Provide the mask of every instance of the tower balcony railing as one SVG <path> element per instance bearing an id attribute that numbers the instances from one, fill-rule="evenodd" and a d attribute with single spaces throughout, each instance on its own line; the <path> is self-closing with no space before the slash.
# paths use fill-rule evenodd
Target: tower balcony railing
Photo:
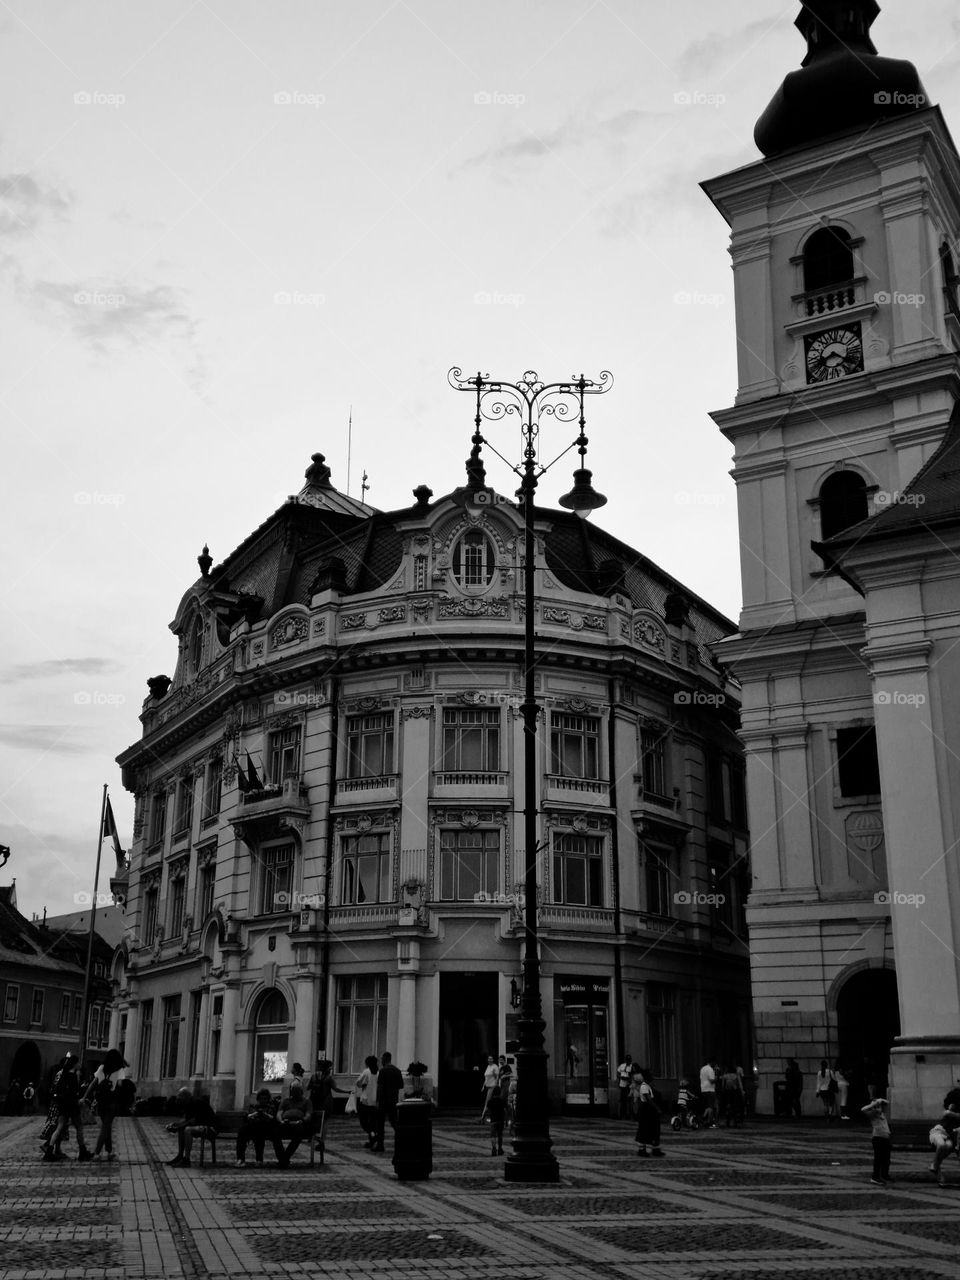
<path id="1" fill-rule="evenodd" d="M 793 296 L 796 320 L 820 318 L 827 319 L 865 302 L 866 277 L 858 277 L 814 290 L 807 291 Z"/>

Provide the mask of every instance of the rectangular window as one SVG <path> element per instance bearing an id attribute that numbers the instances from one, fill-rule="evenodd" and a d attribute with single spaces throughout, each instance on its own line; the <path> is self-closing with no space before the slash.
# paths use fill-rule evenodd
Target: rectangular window
<path id="1" fill-rule="evenodd" d="M 373 715 L 353 716 L 347 717 L 347 777 L 353 779 L 382 776 L 394 772 L 394 733 L 392 712 Z"/>
<path id="2" fill-rule="evenodd" d="M 731 872 L 731 851 L 722 845 L 713 844 L 708 848 L 709 866 L 709 886 L 712 923 L 725 930 L 733 931 L 735 912 L 734 898 L 736 891 L 736 878 Z"/>
<path id="3" fill-rule="evenodd" d="M 647 1004 L 648 1062 L 653 1076 L 661 1078 L 674 1078 L 677 1074 L 676 1057 L 675 988 L 659 983 L 648 983 L 647 988 Z"/>
<path id="4" fill-rule="evenodd" d="M 446 900 L 473 901 L 480 895 L 494 895 L 500 890 L 500 834 L 498 830 L 448 830 L 441 830 L 440 885 L 440 898 Z"/>
<path id="5" fill-rule="evenodd" d="M 649 914 L 664 916 L 672 915 L 672 905 L 675 888 L 672 864 L 672 854 L 669 848 L 645 845 L 645 858 L 646 909 Z"/>
<path id="6" fill-rule="evenodd" d="M 362 835 L 342 837 L 340 845 L 341 863 L 341 903 L 345 905 L 392 901 L 392 892 L 390 872 L 390 841 L 388 832 L 369 832 Z"/>
<path id="7" fill-rule="evenodd" d="M 640 734 L 641 768 L 643 792 L 658 796 L 665 797 L 667 784 L 666 773 L 665 731 L 658 728 L 642 728 Z"/>
<path id="8" fill-rule="evenodd" d="M 206 823 L 216 818 L 220 811 L 222 791 L 222 779 L 223 763 L 222 759 L 218 758 L 208 762 L 206 772 L 204 785 L 202 815 L 202 822 Z"/>
<path id="9" fill-rule="evenodd" d="M 181 995 L 177 994 L 163 999 L 163 1021 L 160 1078 L 171 1078 L 177 1076 Z"/>
<path id="10" fill-rule="evenodd" d="M 500 710 L 495 708 L 443 708 L 443 755 L 442 770 L 449 772 L 492 772 L 500 769 Z"/>
<path id="11" fill-rule="evenodd" d="M 73 998 L 73 1010 L 72 1025 L 73 1029 L 80 1029 L 83 1006 L 82 995 L 75 995 Z"/>
<path id="12" fill-rule="evenodd" d="M 35 988 L 32 995 L 31 1016 L 30 1022 L 32 1026 L 42 1025 L 43 1021 L 44 1011 L 45 991 L 41 988 Z"/>
<path id="13" fill-rule="evenodd" d="M 141 1015 L 137 1072 L 139 1079 L 148 1079 L 150 1075 L 150 1069 L 152 1048 L 153 1008 L 154 1003 L 152 999 L 141 1004 Z"/>
<path id="14" fill-rule="evenodd" d="M 190 831 L 192 825 L 194 794 L 194 780 L 192 774 L 179 780 L 177 789 L 175 813 L 174 835 Z"/>
<path id="15" fill-rule="evenodd" d="M 272 847 L 260 851 L 261 875 L 260 910 L 261 914 L 274 914 L 292 911 L 292 896 L 294 847 L 291 843 Z"/>
<path id="16" fill-rule="evenodd" d="M 4 1022 L 16 1022 L 19 1014 L 19 999 L 20 989 L 18 984 L 7 984 L 5 992 L 4 1011 Z"/>
<path id="17" fill-rule="evenodd" d="M 164 841 L 165 835 L 167 803 L 167 797 L 165 791 L 158 791 L 153 796 L 151 804 L 151 845 L 160 844 Z"/>
<path id="18" fill-rule="evenodd" d="M 170 888 L 170 936 L 175 937 L 181 934 L 184 926 L 184 912 L 186 896 L 186 887 L 187 883 L 185 875 L 181 874 L 171 881 Z"/>
<path id="19" fill-rule="evenodd" d="M 385 974 L 351 975 L 336 978 L 336 1072 L 358 1072 L 366 1056 L 376 1054 L 379 1058 L 386 1046 L 387 1016 L 387 979 Z"/>
<path id="20" fill-rule="evenodd" d="M 598 837 L 570 833 L 555 835 L 553 854 L 554 884 L 554 900 L 561 904 L 599 907 L 603 905 L 603 839 Z"/>
<path id="21" fill-rule="evenodd" d="M 101 1031 L 102 1007 L 97 1005 L 92 1005 L 89 1011 L 88 1026 L 88 1035 L 87 1039 L 88 1047 L 98 1048 Z"/>
<path id="22" fill-rule="evenodd" d="M 197 925 L 201 924 L 213 910 L 215 893 L 216 877 L 216 862 L 211 860 L 204 864 L 199 870 L 197 898 Z"/>
<path id="23" fill-rule="evenodd" d="M 128 1014 L 125 1012 L 121 1012 L 119 1022 L 119 1034 L 118 1049 L 122 1057 L 126 1059 L 127 1028 L 128 1024 Z"/>
<path id="24" fill-rule="evenodd" d="M 299 776 L 300 766 L 301 726 L 295 725 L 269 734 L 269 783 L 280 786 L 286 776 Z"/>
<path id="25" fill-rule="evenodd" d="M 61 994 L 59 1016 L 59 1027 L 64 1028 L 69 1027 L 71 1004 L 71 996 L 68 994 Z"/>
<path id="26" fill-rule="evenodd" d="M 839 789 L 842 797 L 856 797 L 880 794 L 880 780 L 875 728 L 871 725 L 837 730 L 836 736 Z"/>
<path id="27" fill-rule="evenodd" d="M 595 717 L 566 714 L 554 714 L 551 718 L 551 773 L 561 776 L 588 779 L 598 779 L 600 720 Z"/>
<path id="28" fill-rule="evenodd" d="M 145 945 L 150 946 L 155 940 L 158 917 L 159 891 L 157 887 L 152 887 L 146 893 L 144 902 L 143 923 L 143 936 Z"/>
<path id="29" fill-rule="evenodd" d="M 202 993 L 198 990 L 190 994 L 190 1027 L 186 1067 L 187 1074 L 194 1074 L 197 1070 L 197 1061 L 200 1039 Z"/>
<path id="30" fill-rule="evenodd" d="M 739 829 L 746 830 L 748 825 L 746 797 L 746 772 L 744 763 L 740 761 L 733 761 L 731 768 L 732 812 L 732 824 Z"/>

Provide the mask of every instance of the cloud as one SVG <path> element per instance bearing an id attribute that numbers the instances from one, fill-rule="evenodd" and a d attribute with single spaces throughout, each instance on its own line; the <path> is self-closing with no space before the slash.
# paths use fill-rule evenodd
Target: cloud
<path id="1" fill-rule="evenodd" d="M 123 282 L 111 283 L 87 281 L 67 282 L 38 281 L 31 287 L 34 299 L 67 322 L 77 336 L 95 349 L 102 350 L 110 343 L 123 342 L 136 345 L 143 341 L 172 337 L 191 339 L 194 335 L 195 324 L 181 302 L 177 291 L 169 286 L 142 288 Z"/>
<path id="2" fill-rule="evenodd" d="M 6 880 L 16 877 L 18 908 L 29 919 L 33 912 L 40 914 L 45 904 L 52 915 L 78 909 L 73 896 L 78 892 L 92 888 L 91 839 L 74 833 L 35 831 L 22 823 L 2 823 L 0 827 L 0 842 L 10 847 L 11 857 L 4 871 Z M 94 815 L 94 836 L 96 820 Z"/>
<path id="3" fill-rule="evenodd" d="M 783 25 L 784 19 L 781 14 L 772 19 L 756 20 L 736 29 L 722 33 L 712 33 L 689 44 L 680 54 L 676 64 L 676 74 L 682 77 L 708 74 L 721 65 L 727 70 L 738 63 L 753 45 Z"/>
<path id="4" fill-rule="evenodd" d="M 462 167 L 467 168 L 482 165 L 535 159 L 575 147 L 592 146 L 606 142 L 618 142 L 626 137 L 645 121 L 657 118 L 665 113 L 630 108 L 605 119 L 590 121 L 571 119 L 552 130 L 541 133 L 528 133 L 516 139 L 488 149 L 467 159 Z"/>
<path id="5" fill-rule="evenodd" d="M 121 670 L 123 666 L 114 660 L 102 658 L 61 658 L 21 664 L 0 672 L 0 683 L 16 683 L 22 681 L 52 677 L 64 674 L 95 675 L 112 674 Z"/>
<path id="6" fill-rule="evenodd" d="M 33 233 L 47 215 L 60 217 L 65 216 L 71 206 L 71 201 L 55 188 L 42 186 L 28 173 L 11 173 L 6 175 L 0 175 L 0 236 L 16 237 Z"/>
<path id="7" fill-rule="evenodd" d="M 15 748 L 68 755 L 80 754 L 89 750 L 88 743 L 71 740 L 68 735 L 76 734 L 80 726 L 68 724 L 0 724 L 0 744 Z"/>

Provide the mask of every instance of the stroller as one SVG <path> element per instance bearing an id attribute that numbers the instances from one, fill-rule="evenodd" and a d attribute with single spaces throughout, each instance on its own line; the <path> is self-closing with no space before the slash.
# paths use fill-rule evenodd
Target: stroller
<path id="1" fill-rule="evenodd" d="M 676 1131 L 686 1128 L 696 1130 L 701 1127 L 700 1110 L 700 1099 L 689 1089 L 689 1082 L 685 1079 L 681 1079 L 678 1092 L 676 1110 L 670 1122 L 671 1128 Z"/>

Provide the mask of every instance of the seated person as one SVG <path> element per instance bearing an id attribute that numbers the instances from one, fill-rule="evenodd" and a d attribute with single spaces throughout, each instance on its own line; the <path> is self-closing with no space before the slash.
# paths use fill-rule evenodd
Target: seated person
<path id="1" fill-rule="evenodd" d="M 258 1091 L 253 1109 L 249 1110 L 238 1131 L 236 1147 L 236 1167 L 245 1167 L 245 1156 L 248 1143 L 252 1141 L 257 1164 L 263 1164 L 265 1143 L 268 1138 L 272 1141 L 278 1162 L 282 1160 L 283 1151 L 279 1140 L 280 1130 L 275 1114 L 276 1107 L 269 1090 L 265 1088 Z"/>
<path id="2" fill-rule="evenodd" d="M 275 1147 L 279 1166 L 287 1167 L 292 1156 L 302 1141 L 311 1135 L 313 1127 L 313 1117 L 312 1106 L 298 1080 L 291 1084 L 289 1096 L 281 1103 L 277 1115 L 278 1129 Z M 287 1141 L 286 1150 L 281 1147 L 282 1141 Z"/>
<path id="3" fill-rule="evenodd" d="M 182 1109 L 182 1119 L 167 1126 L 167 1132 L 176 1133 L 178 1138 L 178 1155 L 166 1163 L 172 1167 L 189 1167 L 193 1139 L 206 1133 L 216 1134 L 218 1127 L 217 1117 L 207 1097 L 194 1096 L 188 1088 L 184 1087 L 178 1091 L 178 1100 Z"/>

